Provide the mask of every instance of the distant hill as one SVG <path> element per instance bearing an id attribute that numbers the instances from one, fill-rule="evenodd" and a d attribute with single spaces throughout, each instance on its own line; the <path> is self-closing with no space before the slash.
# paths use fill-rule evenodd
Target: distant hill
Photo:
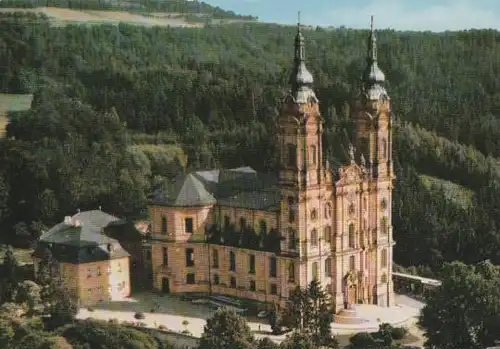
<path id="1" fill-rule="evenodd" d="M 213 6 L 201 1 L 171 0 L 130 0 L 126 1 L 112 0 L 77 0 L 73 1 L 69 0 L 4 0 L 0 2 L 0 8 L 28 8 L 49 7 L 64 8 L 78 10 L 99 10 L 97 11 L 107 10 L 137 12 L 165 12 L 186 15 L 190 14 L 213 19 L 240 20 L 257 20 L 257 17 L 240 15 L 231 11 L 227 11 L 216 6 Z"/>

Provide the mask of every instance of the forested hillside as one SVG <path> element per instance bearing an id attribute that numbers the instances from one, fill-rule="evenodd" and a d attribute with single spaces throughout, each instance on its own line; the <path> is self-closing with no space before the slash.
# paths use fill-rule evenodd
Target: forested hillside
<path id="1" fill-rule="evenodd" d="M 249 165 L 259 170 L 273 169 L 275 162 L 274 136 L 276 115 L 288 86 L 287 81 L 292 62 L 294 28 L 254 23 L 207 27 L 203 29 L 175 28 L 144 28 L 126 25 L 112 26 L 69 26 L 53 29 L 43 17 L 25 14 L 0 17 L 0 93 L 34 93 L 32 110 L 13 113 L 0 147 L 0 207 L 3 238 L 36 237 L 43 225 L 50 225 L 67 214 L 101 205 L 104 210 L 129 217 L 138 215 L 144 207 L 152 184 L 161 176 L 170 176 L 192 168 Z M 445 261 L 457 259 L 472 263 L 487 258 L 500 264 L 500 216 L 497 211 L 500 199 L 500 170 L 497 159 L 500 155 L 500 37 L 497 31 L 476 30 L 467 32 L 423 33 L 379 31 L 379 64 L 386 73 L 396 121 L 395 148 L 397 180 L 393 208 L 396 262 L 409 266 L 426 265 L 435 270 Z M 308 65 L 315 78 L 315 87 L 326 122 L 324 141 L 327 155 L 334 167 L 345 160 L 345 149 L 353 128 L 348 116 L 351 102 L 357 93 L 365 55 L 368 31 L 341 29 L 328 31 L 305 31 Z"/>

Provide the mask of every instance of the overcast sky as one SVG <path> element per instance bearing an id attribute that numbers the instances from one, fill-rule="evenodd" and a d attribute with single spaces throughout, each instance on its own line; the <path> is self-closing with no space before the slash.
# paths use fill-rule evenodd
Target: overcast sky
<path id="1" fill-rule="evenodd" d="M 241 14 L 258 16 L 261 21 L 288 24 L 296 23 L 297 17 L 297 11 L 301 10 L 301 21 L 305 24 L 325 26 L 344 26 L 354 28 L 369 28 L 370 14 L 374 15 L 376 28 L 390 28 L 398 30 L 426 30 L 435 31 L 456 30 L 476 28 L 491 28 L 500 29 L 500 0 L 204 0 L 209 3 Z"/>

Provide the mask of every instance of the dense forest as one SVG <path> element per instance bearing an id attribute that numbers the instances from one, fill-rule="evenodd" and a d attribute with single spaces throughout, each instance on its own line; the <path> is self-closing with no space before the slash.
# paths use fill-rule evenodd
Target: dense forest
<path id="1" fill-rule="evenodd" d="M 43 228 L 78 210 L 98 207 L 121 216 L 136 217 L 143 211 L 152 185 L 162 177 L 197 168 L 249 165 L 261 171 L 273 170 L 276 154 L 273 142 L 276 116 L 288 87 L 287 80 L 292 64 L 294 28 L 268 24 L 248 23 L 192 28 L 146 28 L 128 25 L 77 26 L 52 27 L 45 17 L 32 14 L 2 14 L 0 18 L 0 91 L 7 93 L 34 93 L 32 109 L 26 112 L 11 113 L 6 137 L 0 143 L 0 216 L 3 239 L 24 241 L 35 238 Z M 396 122 L 394 146 L 397 179 L 393 208 L 396 262 L 405 266 L 426 266 L 430 272 L 437 270 L 443 262 L 458 259 L 471 264 L 488 258 L 500 264 L 500 216 L 497 211 L 500 202 L 500 93 L 500 34 L 492 30 L 434 33 L 378 31 L 379 63 L 386 74 Z M 315 78 L 315 88 L 325 120 L 324 151 L 334 168 L 344 161 L 353 123 L 349 118 L 351 103 L 358 93 L 360 77 L 364 64 L 368 31 L 343 29 L 327 30 L 305 30 L 308 65 Z"/>

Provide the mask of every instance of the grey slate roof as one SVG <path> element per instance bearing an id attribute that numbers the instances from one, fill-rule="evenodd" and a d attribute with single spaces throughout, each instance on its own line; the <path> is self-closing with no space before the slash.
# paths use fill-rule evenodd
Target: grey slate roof
<path id="1" fill-rule="evenodd" d="M 207 171 L 198 171 L 166 182 L 153 190 L 152 204 L 179 207 L 192 207 L 216 204 L 227 206 L 263 210 L 274 210 L 279 209 L 280 196 L 276 184 L 276 176 L 272 174 L 261 174 L 249 167 L 243 167 L 232 169 L 219 169 Z"/>
<path id="2" fill-rule="evenodd" d="M 117 240 L 110 238 L 102 233 L 102 229 L 111 225 L 124 223 L 124 221 L 101 211 L 94 210 L 79 213 L 71 217 L 71 222 L 67 221 L 58 224 L 40 236 L 34 255 L 36 257 L 41 257 L 47 248 L 50 250 L 54 259 L 60 262 L 77 263 L 85 263 L 102 260 L 119 258 L 129 256 Z"/>

